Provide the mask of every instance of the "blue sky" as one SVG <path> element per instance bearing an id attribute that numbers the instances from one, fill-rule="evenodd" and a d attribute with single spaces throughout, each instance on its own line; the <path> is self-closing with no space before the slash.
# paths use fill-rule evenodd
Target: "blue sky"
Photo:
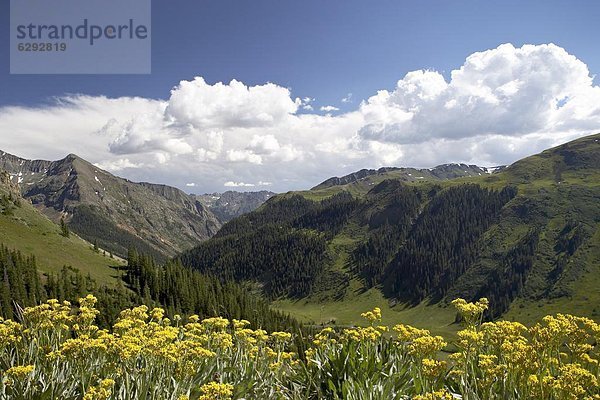
<path id="1" fill-rule="evenodd" d="M 312 1 L 153 0 L 152 4 L 152 73 L 148 75 L 9 75 L 8 29 L 0 29 L 0 70 L 0 149 L 29 158 L 57 159 L 73 151 L 111 172 L 131 179 L 168 183 L 189 191 L 255 190 L 269 188 L 279 191 L 309 187 L 330 176 L 386 165 L 428 167 L 447 162 L 464 162 L 488 165 L 506 164 L 547 147 L 600 129 L 600 89 L 592 79 L 600 70 L 599 27 L 600 3 L 585 1 Z M 9 26 L 8 0 L 0 4 L 1 26 Z"/>
<path id="2" fill-rule="evenodd" d="M 209 82 L 240 80 L 250 85 L 271 82 L 291 88 L 293 96 L 313 96 L 319 104 L 338 104 L 348 92 L 358 101 L 371 95 L 375 90 L 390 87 L 408 71 L 430 68 L 445 73 L 461 65 L 466 55 L 510 42 L 516 45 L 553 42 L 583 60 L 594 74 L 600 71 L 599 30 L 600 3 L 585 1 L 359 1 L 352 0 L 332 1 L 311 0 L 301 1 L 180 0 L 176 1 L 154 0 L 152 6 L 153 17 L 152 74 L 147 76 L 75 75 L 32 75 L 28 76 L 8 75 L 8 46 L 1 46 L 0 104 L 35 104 L 66 93 L 102 94 L 109 96 L 139 96 L 166 99 L 169 90 L 181 80 L 201 75 Z M 3 26 L 8 26 L 8 1 L 2 1 L 0 11 Z M 1 42 L 8 43 L 8 30 L 1 29 Z"/>

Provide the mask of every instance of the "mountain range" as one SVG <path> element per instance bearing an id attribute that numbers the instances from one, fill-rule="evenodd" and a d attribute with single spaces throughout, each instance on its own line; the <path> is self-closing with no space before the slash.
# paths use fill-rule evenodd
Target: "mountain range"
<path id="1" fill-rule="evenodd" d="M 591 135 L 502 167 L 485 168 L 467 164 L 446 164 L 430 169 L 382 168 L 331 178 L 308 190 L 276 194 L 271 192 L 188 194 L 171 186 L 132 182 L 115 176 L 72 154 L 59 161 L 27 160 L 0 151 L 0 242 L 39 258 L 45 273 L 71 264 L 99 282 L 113 282 L 122 260 L 107 255 L 125 255 L 130 247 L 161 261 L 174 257 L 185 266 L 229 280 L 247 284 L 280 309 L 308 321 L 352 323 L 357 311 L 380 305 L 395 320 L 441 329 L 451 326 L 455 316 L 447 306 L 451 299 L 488 297 L 492 305 L 488 316 L 528 321 L 555 310 L 600 318 L 600 206 L 600 135 Z M 63 220 L 75 235 L 63 237 L 57 224 Z"/>
<path id="2" fill-rule="evenodd" d="M 28 160 L 0 151 L 0 169 L 8 173 L 13 184 L 18 186 L 22 195 L 51 220 L 57 223 L 64 219 L 71 230 L 88 241 L 116 255 L 125 256 L 129 247 L 162 260 L 192 247 L 214 235 L 224 222 L 246 211 L 252 210 L 261 204 L 261 200 L 269 197 L 265 191 L 256 195 L 243 193 L 227 192 L 219 197 L 228 201 L 207 202 L 205 196 L 193 196 L 171 186 L 143 182 L 137 183 L 115 176 L 72 154 L 58 161 Z"/>
<path id="3" fill-rule="evenodd" d="M 340 178 L 332 178 L 306 191 L 290 192 L 273 197 L 257 210 L 226 223 L 213 238 L 182 254 L 179 259 L 186 265 L 227 278 L 253 283 L 258 290 L 284 309 L 320 321 L 339 317 L 341 310 L 353 304 L 368 307 L 385 303 L 394 310 L 419 309 L 438 310 L 454 298 L 463 297 L 469 300 L 487 296 L 491 301 L 490 318 L 505 314 L 520 319 L 532 318 L 555 307 L 593 317 L 600 317 L 600 296 L 597 289 L 600 279 L 600 135 L 592 135 L 551 149 L 500 168 L 487 169 L 461 164 L 451 164 L 428 170 L 389 168 L 362 171 Z"/>

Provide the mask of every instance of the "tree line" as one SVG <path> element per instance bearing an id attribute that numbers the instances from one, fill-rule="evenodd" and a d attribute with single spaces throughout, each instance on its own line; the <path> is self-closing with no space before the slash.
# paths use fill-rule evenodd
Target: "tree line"
<path id="1" fill-rule="evenodd" d="M 271 331 L 282 330 L 289 330 L 300 332 L 300 324 L 294 319 L 285 314 L 272 309 L 266 301 L 239 284 L 202 274 L 198 271 L 187 268 L 176 262 L 169 262 L 163 265 L 157 264 L 151 256 L 140 254 L 135 250 L 129 250 L 127 266 L 121 267 L 120 278 L 112 285 L 100 285 L 88 275 L 84 275 L 76 268 L 65 266 L 57 273 L 40 274 L 35 257 L 25 256 L 20 252 L 0 244 L 0 267 L 1 277 L 0 300 L 0 316 L 7 318 L 18 318 L 22 308 L 39 304 L 52 297 L 73 302 L 91 292 L 98 298 L 97 306 L 99 310 L 98 323 L 101 327 L 108 328 L 115 320 L 120 310 L 142 304 L 164 308 L 169 316 L 198 314 L 201 318 L 220 316 L 231 319 L 246 319 L 252 322 L 253 326 Z"/>

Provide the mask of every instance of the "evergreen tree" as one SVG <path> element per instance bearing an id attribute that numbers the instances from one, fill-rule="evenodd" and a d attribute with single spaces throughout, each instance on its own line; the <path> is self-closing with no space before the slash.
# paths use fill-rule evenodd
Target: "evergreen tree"
<path id="1" fill-rule="evenodd" d="M 61 235 L 67 238 L 70 237 L 70 231 L 64 219 L 64 217 L 61 217 L 60 224 Z"/>

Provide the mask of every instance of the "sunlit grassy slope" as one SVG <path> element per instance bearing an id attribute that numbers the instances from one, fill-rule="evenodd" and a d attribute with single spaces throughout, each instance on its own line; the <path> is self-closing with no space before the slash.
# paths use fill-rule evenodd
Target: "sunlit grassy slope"
<path id="1" fill-rule="evenodd" d="M 19 250 L 25 255 L 34 255 L 37 261 L 38 269 L 43 272 L 57 272 L 65 265 L 71 266 L 78 269 L 85 275 L 89 274 L 98 283 L 110 283 L 115 281 L 114 276 L 118 273 L 110 266 L 122 265 L 122 260 L 113 259 L 100 253 L 94 252 L 91 244 L 73 234 L 66 238 L 60 235 L 60 228 L 42 214 L 26 201 L 21 201 L 21 207 L 15 208 L 12 216 L 0 215 L 0 242 L 9 248 Z"/>

